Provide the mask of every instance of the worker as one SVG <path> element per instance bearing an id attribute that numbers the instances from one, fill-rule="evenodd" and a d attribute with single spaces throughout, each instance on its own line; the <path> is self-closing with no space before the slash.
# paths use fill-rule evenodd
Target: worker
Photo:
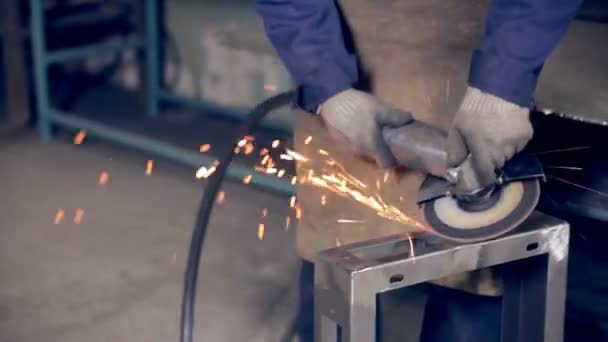
<path id="1" fill-rule="evenodd" d="M 472 158 L 474 174 L 484 187 L 496 181 L 496 174 L 511 157 L 525 147 L 533 134 L 528 112 L 533 105 L 533 94 L 544 63 L 565 32 L 582 1 L 578 0 L 494 0 L 489 9 L 484 37 L 478 49 L 473 52 L 469 71 L 468 86 L 448 132 L 448 159 L 451 166 L 458 166 L 468 157 Z M 333 137 L 353 147 L 353 152 L 376 161 L 381 168 L 395 167 L 395 159 L 380 133 L 385 126 L 399 127 L 414 120 L 409 112 L 391 107 L 359 88 L 361 81 L 358 57 L 346 42 L 346 34 L 338 5 L 335 0 L 257 0 L 256 6 L 264 21 L 266 32 L 277 52 L 298 85 L 298 104 L 302 109 L 321 116 Z M 445 299 L 454 304 L 450 310 L 435 314 L 447 324 L 436 326 L 433 333 L 426 332 L 429 341 L 494 341 L 499 339 L 500 302 L 480 298 L 456 298 L 447 293 Z M 451 321 L 467 324 L 477 330 L 472 340 L 464 334 L 445 332 Z M 477 313 L 471 303 L 479 303 Z"/>

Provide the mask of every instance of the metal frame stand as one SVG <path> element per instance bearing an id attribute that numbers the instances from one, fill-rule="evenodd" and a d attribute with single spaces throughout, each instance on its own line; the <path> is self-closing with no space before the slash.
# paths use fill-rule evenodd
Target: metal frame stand
<path id="1" fill-rule="evenodd" d="M 52 126 L 60 126 L 73 130 L 86 130 L 87 134 L 150 153 L 197 168 L 203 166 L 211 167 L 216 157 L 202 154 L 137 134 L 106 125 L 66 112 L 59 111 L 50 105 L 48 83 L 48 65 L 83 58 L 93 55 L 109 54 L 132 49 L 142 50 L 144 57 L 141 79 L 141 83 L 145 92 L 145 110 L 147 119 L 156 119 L 159 115 L 161 102 L 168 102 L 205 110 L 211 115 L 243 120 L 249 109 L 235 108 L 227 108 L 200 100 L 187 98 L 170 92 L 162 88 L 160 52 L 161 47 L 159 27 L 160 15 L 159 0 L 139 0 L 143 7 L 143 32 L 127 42 L 119 43 L 104 43 L 56 51 L 47 51 L 46 46 L 44 28 L 44 0 L 30 0 L 30 20 L 32 41 L 33 67 L 38 117 L 38 129 L 41 140 L 47 142 L 52 140 Z M 251 185 L 259 188 L 286 196 L 295 195 L 295 189 L 287 180 L 264 174 L 251 172 L 250 168 L 238 165 L 230 165 L 226 179 L 238 181 L 248 175 L 252 175 Z M 289 131 L 289 127 L 263 119 L 261 126 L 285 131 Z M 258 85 L 263 90 L 263 83 Z"/>
<path id="2" fill-rule="evenodd" d="M 555 342 L 563 340 L 569 231 L 569 225 L 565 222 L 536 212 L 516 231 L 495 240 L 463 245 L 432 244 L 421 235 L 413 241 L 415 257 L 410 249 L 410 242 L 406 236 L 394 236 L 356 244 L 347 245 L 322 252 L 315 263 L 315 342 L 375 342 L 376 338 L 377 295 L 384 292 L 417 284 L 472 270 L 500 265 L 504 266 L 504 285 L 502 324 L 501 334 L 503 342 Z"/>

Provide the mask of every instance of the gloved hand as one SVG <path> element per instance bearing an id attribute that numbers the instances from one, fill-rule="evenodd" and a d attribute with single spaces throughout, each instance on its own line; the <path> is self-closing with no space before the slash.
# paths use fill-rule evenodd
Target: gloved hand
<path id="1" fill-rule="evenodd" d="M 459 166 L 470 154 L 474 172 L 481 186 L 488 186 L 496 181 L 496 174 L 513 155 L 521 151 L 532 137 L 533 129 L 529 119 L 529 110 L 475 88 L 469 87 L 451 126 L 448 136 L 448 159 L 451 167 Z M 464 191 L 470 191 L 478 189 L 458 189 Z"/>
<path id="2" fill-rule="evenodd" d="M 384 139 L 382 133 L 382 128 L 386 126 L 393 127 L 399 127 L 413 121 L 411 113 L 393 108 L 380 102 L 371 95 L 367 93 L 353 89 L 348 89 L 337 94 L 325 101 L 320 108 L 320 113 L 328 127 L 331 136 L 339 140 L 346 140 L 355 153 L 374 159 L 380 167 L 388 168 L 396 165 L 395 159 Z"/>

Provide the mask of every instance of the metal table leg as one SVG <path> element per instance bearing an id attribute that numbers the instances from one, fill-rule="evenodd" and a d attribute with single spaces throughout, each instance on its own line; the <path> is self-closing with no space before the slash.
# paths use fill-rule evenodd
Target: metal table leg
<path id="1" fill-rule="evenodd" d="M 376 297 L 380 293 L 429 281 L 450 275 L 498 265 L 505 265 L 505 290 L 503 312 L 503 341 L 541 341 L 554 342 L 563 340 L 563 331 L 569 228 L 568 223 L 536 212 L 516 231 L 494 240 L 465 245 L 447 244 L 429 244 L 422 235 L 413 241 L 415 257 L 409 247 L 407 236 L 394 236 L 356 244 L 347 245 L 322 252 L 317 259 L 315 271 L 315 342 L 372 342 L 376 340 Z"/>

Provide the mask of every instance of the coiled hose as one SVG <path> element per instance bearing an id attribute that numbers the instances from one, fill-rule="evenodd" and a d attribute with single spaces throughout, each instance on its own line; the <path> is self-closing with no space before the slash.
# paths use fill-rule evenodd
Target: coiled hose
<path id="1" fill-rule="evenodd" d="M 192 235 L 185 273 L 183 293 L 181 308 L 180 331 L 180 342 L 192 342 L 193 338 L 196 295 L 198 276 L 200 265 L 200 260 L 210 217 L 216 196 L 229 166 L 233 158 L 233 149 L 244 136 L 249 134 L 253 127 L 257 125 L 267 114 L 281 107 L 291 104 L 295 96 L 295 91 L 288 91 L 267 99 L 253 108 L 237 131 L 237 135 L 233 139 L 231 149 L 220 159 L 220 163 L 216 171 L 208 180 L 208 184 L 200 202 L 196 220 Z"/>

